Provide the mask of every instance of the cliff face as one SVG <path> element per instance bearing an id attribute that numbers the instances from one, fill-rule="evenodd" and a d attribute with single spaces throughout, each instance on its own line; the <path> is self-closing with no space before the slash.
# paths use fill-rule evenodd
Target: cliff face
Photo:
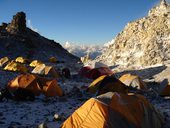
<path id="1" fill-rule="evenodd" d="M 131 22 L 127 24 L 122 32 L 120 32 L 114 40 L 115 40 L 114 44 L 110 45 L 105 51 L 102 55 L 96 58 L 96 61 L 102 61 L 110 65 L 117 64 L 121 65 L 146 66 L 165 63 L 166 62 L 170 59 L 170 5 L 165 2 L 167 1 L 162 0 L 160 4 L 150 10 L 147 16 L 138 20 Z"/>
<path id="2" fill-rule="evenodd" d="M 15 15 L 14 15 L 12 20 L 11 23 L 8 24 L 4 23 L 0 26 L 0 57 L 9 56 L 7 57 L 14 58 L 18 56 L 23 56 L 27 58 L 34 59 L 39 59 L 43 61 L 45 61 L 49 59 L 49 57 L 54 56 L 60 60 L 67 61 L 79 61 L 79 58 L 71 54 L 66 50 L 58 43 L 52 40 L 50 40 L 42 36 L 37 33 L 26 27 L 26 16 L 24 12 L 19 12 Z"/>

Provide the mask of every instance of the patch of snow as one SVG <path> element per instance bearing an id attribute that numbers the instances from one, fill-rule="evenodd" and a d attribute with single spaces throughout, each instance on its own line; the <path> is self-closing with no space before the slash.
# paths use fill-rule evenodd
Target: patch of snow
<path id="1" fill-rule="evenodd" d="M 75 92 L 72 91 L 74 87 L 80 88 L 83 86 L 87 86 L 90 84 L 86 79 L 83 83 L 83 81 L 78 82 L 71 80 L 66 80 L 62 82 L 59 82 L 59 84 L 64 91 L 65 92 L 65 96 L 61 97 L 54 97 L 48 98 L 43 95 L 36 97 L 36 100 L 34 101 L 21 102 L 9 100 L 5 102 L 0 103 L 0 128 L 6 128 L 11 126 L 14 127 L 24 127 L 34 128 L 38 126 L 40 124 L 44 122 L 54 122 L 54 114 L 62 115 L 65 119 L 60 121 L 55 121 L 55 128 L 59 128 L 59 127 L 66 118 L 72 113 L 85 101 L 87 97 L 76 96 Z"/>
<path id="2" fill-rule="evenodd" d="M 113 44 L 114 44 L 115 40 L 115 38 L 110 41 L 104 44 L 104 47 L 108 47 Z"/>

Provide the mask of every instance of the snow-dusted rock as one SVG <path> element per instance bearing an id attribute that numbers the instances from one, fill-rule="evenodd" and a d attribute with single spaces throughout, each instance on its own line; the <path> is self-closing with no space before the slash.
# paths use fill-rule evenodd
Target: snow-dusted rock
<path id="1" fill-rule="evenodd" d="M 114 40 L 114 43 L 108 47 L 102 55 L 96 58 L 97 61 L 102 61 L 108 64 L 112 65 L 116 64 L 121 65 L 125 65 L 127 66 L 132 65 L 141 66 L 139 65 L 146 66 L 158 64 L 162 64 L 166 62 L 166 61 L 170 59 L 170 5 L 164 1 L 163 0 L 160 4 L 150 10 L 147 16 L 135 21 L 128 23 L 125 27 L 123 31 L 118 34 Z"/>

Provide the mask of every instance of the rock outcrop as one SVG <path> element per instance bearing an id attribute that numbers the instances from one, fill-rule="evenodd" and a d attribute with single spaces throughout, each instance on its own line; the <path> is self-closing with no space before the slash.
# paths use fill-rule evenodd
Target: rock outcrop
<path id="1" fill-rule="evenodd" d="M 129 65 L 138 66 L 147 66 L 159 64 L 163 64 L 169 61 L 170 59 L 170 5 L 164 0 L 162 0 L 159 5 L 151 9 L 146 17 L 140 19 L 133 22 L 128 23 L 127 26 L 125 26 L 124 30 L 117 35 L 113 44 L 108 47 L 102 55 L 96 58 L 96 61 L 102 61 L 110 65 L 122 65 L 131 66 Z"/>
<path id="2" fill-rule="evenodd" d="M 12 22 L 8 25 L 6 29 L 7 29 L 7 31 L 13 34 L 17 33 L 21 33 L 26 31 L 26 16 L 24 12 L 18 12 L 17 14 L 13 16 L 13 18 Z"/>
<path id="3" fill-rule="evenodd" d="M 15 15 L 14 15 L 12 20 L 10 24 L 2 23 L 2 25 L 0 27 L 0 58 L 7 56 L 12 59 L 18 57 L 18 56 L 22 56 L 29 59 L 37 59 L 43 61 L 48 61 L 49 58 L 53 56 L 54 58 L 55 56 L 58 60 L 65 61 L 72 61 L 76 62 L 79 61 L 79 58 L 71 54 L 66 50 L 58 43 L 53 40 L 50 40 L 40 35 L 36 32 L 26 27 L 26 16 L 24 12 L 19 12 Z"/>

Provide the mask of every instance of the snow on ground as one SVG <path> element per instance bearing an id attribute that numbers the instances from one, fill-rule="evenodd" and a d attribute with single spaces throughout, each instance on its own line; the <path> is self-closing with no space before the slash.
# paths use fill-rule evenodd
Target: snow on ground
<path id="1" fill-rule="evenodd" d="M 10 126 L 15 127 L 35 127 L 39 124 L 45 122 L 49 122 L 54 121 L 54 114 L 56 113 L 65 117 L 63 118 L 67 118 L 81 103 L 78 99 L 67 99 L 69 98 L 62 100 L 59 98 L 48 99 L 43 98 L 39 99 L 34 100 L 36 101 L 30 102 L 17 102 L 11 101 L 5 102 L 0 104 L 1 113 L 0 114 L 0 119 L 1 119 L 0 123 L 0 127 L 2 128 L 6 128 Z M 55 127 L 58 128 L 59 126 L 62 122 L 60 121 L 58 121 Z"/>
<path id="2" fill-rule="evenodd" d="M 39 124 L 44 123 L 48 123 L 50 128 L 59 128 L 59 126 L 63 123 L 65 119 L 69 116 L 80 106 L 91 97 L 95 95 L 90 95 L 85 92 L 86 87 L 93 81 L 88 79 L 86 79 L 75 75 L 70 79 L 63 79 L 58 82 L 61 87 L 64 91 L 65 92 L 65 96 L 61 97 L 56 97 L 48 98 L 42 95 L 37 97 L 36 97 L 35 101 L 30 102 L 32 101 L 26 102 L 27 101 L 20 102 L 10 100 L 2 102 L 0 102 L 0 128 L 36 128 Z M 165 128 L 169 128 L 170 126 L 170 98 L 168 97 L 162 97 L 158 96 L 153 92 L 149 92 L 148 94 L 144 94 L 145 97 L 162 113 L 165 118 L 165 124 L 166 122 Z M 154 73 L 152 72 L 158 73 L 156 71 L 160 70 L 164 70 L 164 68 L 159 68 L 151 69 L 153 68 L 144 69 L 139 71 L 140 73 L 138 74 L 141 74 L 147 78 L 149 78 L 149 72 Z M 0 77 L 0 80 L 2 80 L 2 82 L 6 82 L 5 77 L 9 77 L 8 75 L 3 72 L 2 73 L 4 74 L 4 78 Z M 54 114 L 58 114 L 60 118 L 58 121 L 54 120 Z M 156 88 L 157 85 L 150 85 L 148 86 Z M 17 75 L 18 74 L 12 74 L 13 77 Z M 123 72 L 119 73 L 122 74 Z M 137 73 L 137 71 L 134 72 Z"/>
<path id="3" fill-rule="evenodd" d="M 89 83 L 82 82 L 76 82 L 68 80 L 67 80 L 63 82 L 59 82 L 60 86 L 65 90 L 65 96 L 61 97 L 56 97 L 48 98 L 42 95 L 38 97 L 37 96 L 35 101 L 21 101 L 23 102 L 9 100 L 0 103 L 0 128 L 6 128 L 10 127 L 14 128 L 27 128 L 25 127 L 32 128 L 36 127 L 40 124 L 44 122 L 54 122 L 54 115 L 57 114 L 62 117 L 61 121 L 56 121 L 54 127 L 58 128 L 65 119 L 84 102 L 88 99 L 88 96 L 84 97 L 83 95 L 83 91 L 79 91 L 79 87 L 80 88 L 84 86 L 88 86 Z"/>

